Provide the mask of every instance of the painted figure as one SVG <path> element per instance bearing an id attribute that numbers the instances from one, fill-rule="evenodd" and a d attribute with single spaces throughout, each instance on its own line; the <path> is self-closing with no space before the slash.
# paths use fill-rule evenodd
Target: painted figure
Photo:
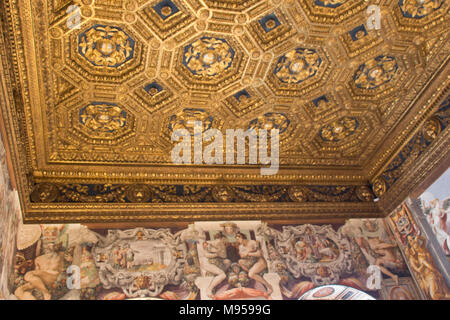
<path id="1" fill-rule="evenodd" d="M 112 258 L 113 266 L 116 268 L 120 268 L 120 261 L 122 260 L 122 256 L 121 252 L 120 247 L 119 245 L 114 245 L 112 249 Z"/>
<path id="2" fill-rule="evenodd" d="M 409 246 L 405 248 L 405 253 L 409 261 L 411 267 L 416 273 L 416 277 L 422 290 L 433 300 L 450 299 L 450 293 L 441 274 L 434 264 L 433 259 L 425 246 L 425 240 L 423 237 L 419 236 L 415 238 L 409 235 L 408 240 Z"/>
<path id="3" fill-rule="evenodd" d="M 220 225 L 223 229 L 223 233 L 225 237 L 226 243 L 227 258 L 233 263 L 239 261 L 238 246 L 236 236 L 239 230 L 238 226 L 235 223 L 229 222 Z"/>
<path id="4" fill-rule="evenodd" d="M 312 257 L 317 260 L 320 260 L 321 256 L 318 250 L 316 243 L 317 240 L 311 228 L 307 227 L 305 230 L 305 232 L 304 239 L 306 243 L 310 245 L 312 252 Z"/>
<path id="5" fill-rule="evenodd" d="M 49 248 L 51 252 L 40 256 L 35 259 L 35 270 L 27 272 L 24 277 L 24 279 L 27 283 L 16 290 L 15 295 L 22 300 L 28 298 L 32 289 L 38 289 L 43 295 L 45 300 L 50 300 L 51 296 L 49 289 L 54 282 L 56 281 L 63 270 L 64 254 L 63 248 L 59 245 L 49 244 Z"/>
<path id="6" fill-rule="evenodd" d="M 239 264 L 243 270 L 247 271 L 250 278 L 261 283 L 266 287 L 269 296 L 273 291 L 272 286 L 259 274 L 268 267 L 266 262 L 262 255 L 262 252 L 258 244 L 255 240 L 248 240 L 246 236 L 242 233 L 238 232 L 236 236 L 236 239 L 239 244 L 239 253 L 240 257 Z"/>
<path id="7" fill-rule="evenodd" d="M 230 268 L 231 270 L 228 274 L 228 284 L 232 286 L 233 287 L 239 288 L 246 287 L 249 285 L 250 279 L 248 278 L 248 274 L 244 271 L 242 271 L 241 266 L 237 263 L 233 263 Z"/>
<path id="8" fill-rule="evenodd" d="M 400 256 L 396 252 L 397 248 L 396 244 L 389 243 L 379 238 L 378 230 L 378 226 L 375 221 L 367 220 L 363 220 L 363 228 L 366 232 L 366 236 L 357 238 L 356 240 L 366 256 L 370 256 L 371 263 L 377 265 L 382 273 L 392 278 L 398 286 L 398 276 L 390 271 L 391 270 L 403 269 L 403 264 Z"/>
<path id="9" fill-rule="evenodd" d="M 122 258 L 121 260 L 123 265 L 125 265 L 126 269 L 130 269 L 133 267 L 134 263 L 134 258 L 136 253 L 138 253 L 139 252 L 132 249 L 131 250 L 130 244 L 127 243 L 123 245 L 122 252 Z"/>
<path id="10" fill-rule="evenodd" d="M 450 236 L 447 230 L 447 214 L 445 210 L 440 207 L 440 203 L 439 199 L 434 199 L 430 204 L 431 208 L 430 213 L 428 216 L 428 221 L 440 245 L 444 251 L 446 255 L 450 255 Z"/>
<path id="11" fill-rule="evenodd" d="M 212 292 L 222 281 L 226 279 L 226 275 L 225 272 L 228 268 L 232 262 L 227 258 L 227 248 L 225 235 L 221 232 L 219 232 L 212 241 L 207 241 L 202 244 L 205 250 L 205 255 L 206 259 L 203 260 L 203 266 L 205 270 L 215 275 L 207 290 L 207 296 L 212 298 L 213 296 Z"/>
<path id="12" fill-rule="evenodd" d="M 336 258 L 338 254 L 339 253 L 332 249 L 334 249 L 332 244 L 331 241 L 323 237 L 319 236 L 318 235 L 316 243 L 316 247 L 318 251 L 321 256 L 321 261 L 326 260 L 332 260 Z"/>
<path id="13" fill-rule="evenodd" d="M 309 245 L 307 244 L 303 241 L 297 241 L 295 245 L 296 255 L 297 259 L 302 262 L 311 262 L 312 258 L 312 251 Z"/>
<path id="14" fill-rule="evenodd" d="M 121 247 L 120 252 L 120 259 L 119 264 L 121 269 L 126 269 L 127 265 L 127 254 L 129 247 L 129 245 L 127 244 L 125 244 Z"/>
<path id="15" fill-rule="evenodd" d="M 402 268 L 403 265 L 401 261 L 396 255 L 394 251 L 398 247 L 394 244 L 386 243 L 377 238 L 372 238 L 368 237 L 367 239 L 359 238 L 357 241 L 361 248 L 366 251 L 372 250 L 375 254 L 375 264 L 379 267 L 381 272 L 390 277 L 398 284 L 398 276 L 392 273 L 388 268 L 395 269 Z"/>
<path id="16" fill-rule="evenodd" d="M 99 278 L 97 269 L 92 255 L 90 251 L 92 247 L 87 244 L 82 244 L 81 262 L 80 266 L 81 278 L 81 288 L 95 288 L 99 283 Z"/>

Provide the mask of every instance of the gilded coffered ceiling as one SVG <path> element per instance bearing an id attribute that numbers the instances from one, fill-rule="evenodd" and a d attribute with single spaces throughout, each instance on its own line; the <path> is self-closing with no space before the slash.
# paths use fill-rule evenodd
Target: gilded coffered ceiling
<path id="1" fill-rule="evenodd" d="M 237 218 L 297 219 L 301 217 L 347 217 L 359 215 L 379 216 L 384 214 L 383 202 L 404 192 L 404 186 L 395 188 L 396 181 L 404 175 L 415 176 L 411 169 L 418 160 L 429 171 L 433 166 L 426 154 L 436 153 L 434 160 L 444 158 L 448 148 L 448 68 L 449 46 L 448 17 L 449 3 L 444 0 L 259 0 L 11 0 L 2 2 L 2 111 L 25 216 L 27 221 L 96 221 L 221 219 L 230 214 Z M 173 145 L 171 134 L 177 128 L 193 130 L 189 120 L 203 121 L 203 129 L 275 128 L 280 130 L 280 170 L 276 176 L 260 176 L 260 165 L 174 165 L 170 156 Z"/>

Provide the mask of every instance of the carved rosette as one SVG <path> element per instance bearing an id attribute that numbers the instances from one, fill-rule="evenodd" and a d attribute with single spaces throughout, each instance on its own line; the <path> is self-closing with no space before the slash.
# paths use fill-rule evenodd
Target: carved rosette
<path id="1" fill-rule="evenodd" d="M 224 88 L 242 78 L 248 57 L 245 50 L 241 47 L 240 43 L 233 38 L 229 36 L 218 37 L 212 34 L 207 34 L 190 41 L 183 45 L 177 48 L 173 71 L 173 75 L 178 78 L 183 85 L 191 90 L 207 92 L 216 92 Z"/>
<path id="2" fill-rule="evenodd" d="M 437 137 L 441 132 L 442 128 L 438 117 L 433 117 L 428 120 L 427 120 L 422 128 L 422 132 L 425 138 L 428 140 L 432 141 L 436 139 Z"/>
<path id="3" fill-rule="evenodd" d="M 101 135 L 107 132 L 114 132 L 121 129 L 121 128 L 125 127 L 127 118 L 127 113 L 120 108 L 114 105 L 100 104 L 92 104 L 85 107 L 80 110 L 80 121 L 82 125 L 91 130 L 93 134 L 102 136 Z"/>
<path id="4" fill-rule="evenodd" d="M 185 47 L 183 63 L 194 75 L 209 77 L 215 76 L 221 73 L 230 67 L 233 61 L 235 53 L 234 51 L 225 39 L 209 37 L 202 37 Z"/>
<path id="5" fill-rule="evenodd" d="M 101 67 L 117 68 L 126 62 L 132 59 L 134 54 L 135 41 L 119 27 L 100 25 L 95 25 L 79 35 L 78 42 L 79 53 L 94 66 Z"/>
<path id="6" fill-rule="evenodd" d="M 143 203 L 147 202 L 151 199 L 152 195 L 150 188 L 148 186 L 140 184 L 135 184 L 137 185 L 131 185 L 126 188 L 125 195 L 127 199 L 131 202 L 136 203 Z"/>
<path id="7" fill-rule="evenodd" d="M 69 131 L 73 134 L 76 139 L 81 139 L 90 144 L 117 145 L 136 134 L 134 130 L 136 125 L 135 116 L 123 107 L 113 103 L 103 102 L 93 102 L 82 106 L 75 106 L 70 112 L 70 124 Z"/>
<path id="8" fill-rule="evenodd" d="M 83 27 L 79 32 L 72 32 L 68 34 L 67 41 L 68 51 L 63 64 L 65 67 L 69 68 L 79 76 L 75 82 L 79 83 L 81 79 L 94 82 L 121 83 L 131 78 L 144 71 L 145 67 L 144 58 L 145 60 L 147 49 L 147 44 L 140 41 L 133 30 L 120 25 L 116 25 L 96 24 L 92 22 Z M 61 67 L 61 61 L 55 64 Z M 55 56 L 57 62 L 59 58 Z M 59 46 L 66 45 L 61 43 Z"/>
<path id="9" fill-rule="evenodd" d="M 279 58 L 278 62 L 273 72 L 281 82 L 289 84 L 298 84 L 316 75 L 322 63 L 322 60 L 316 50 L 304 48 L 297 48 L 286 53 L 286 54 Z"/>
<path id="10" fill-rule="evenodd" d="M 322 127 L 319 134 L 322 140 L 329 142 L 338 142 L 355 133 L 359 126 L 359 121 L 354 117 L 344 117 L 326 126 Z"/>
<path id="11" fill-rule="evenodd" d="M 444 0 L 424 0 L 418 1 L 398 0 L 398 4 L 404 17 L 416 19 L 421 19 L 429 15 L 440 8 L 444 2 Z"/>
<path id="12" fill-rule="evenodd" d="M 307 202 L 308 200 L 308 192 L 307 188 L 300 186 L 294 186 L 289 188 L 289 196 L 293 201 L 298 202 Z"/>
<path id="13" fill-rule="evenodd" d="M 371 189 L 367 186 L 359 186 L 356 190 L 357 198 L 364 202 L 372 202 L 374 199 L 374 195 Z"/>
<path id="14" fill-rule="evenodd" d="M 249 123 L 248 130 L 264 129 L 268 131 L 270 136 L 270 130 L 274 129 L 278 129 L 280 134 L 285 133 L 289 126 L 291 121 L 289 119 L 285 114 L 273 112 L 269 112 L 253 120 Z"/>
<path id="15" fill-rule="evenodd" d="M 386 191 L 387 190 L 387 186 L 386 182 L 382 177 L 378 177 L 373 181 L 372 188 L 373 192 L 378 198 L 382 196 Z"/>
<path id="16" fill-rule="evenodd" d="M 235 193 L 231 187 L 214 187 L 212 191 L 212 195 L 215 201 L 220 202 L 233 202 L 233 201 L 236 197 Z"/>
<path id="17" fill-rule="evenodd" d="M 398 66 L 395 57 L 390 56 L 380 55 L 367 61 L 359 67 L 359 68 L 355 73 L 353 79 L 355 83 L 357 88 L 370 90 L 375 89 L 389 82 L 393 79 L 396 74 L 398 70 Z"/>
<path id="18" fill-rule="evenodd" d="M 49 183 L 41 183 L 36 186 L 31 194 L 31 201 L 35 203 L 52 203 L 58 198 L 59 192 L 58 188 L 53 184 Z"/>
<path id="19" fill-rule="evenodd" d="M 203 109 L 191 108 L 187 108 L 176 114 L 171 116 L 169 123 L 169 131 L 171 134 L 179 130 L 187 130 L 193 137 L 194 135 L 195 122 L 201 123 L 201 131 L 202 133 L 212 128 L 214 119 L 207 111 Z"/>

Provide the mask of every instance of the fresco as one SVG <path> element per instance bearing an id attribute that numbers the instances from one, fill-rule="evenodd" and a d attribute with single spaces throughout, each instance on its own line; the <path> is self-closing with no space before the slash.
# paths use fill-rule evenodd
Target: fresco
<path id="1" fill-rule="evenodd" d="M 336 284 L 347 286 L 367 292 L 376 298 L 380 298 L 376 283 L 371 283 L 374 278 L 373 268 L 368 267 L 376 265 L 380 279 L 379 288 L 388 279 L 393 279 L 397 287 L 402 285 L 399 280 L 409 276 L 406 266 L 394 241 L 385 228 L 383 220 L 373 219 L 358 220 L 352 219 L 336 230 L 330 225 L 318 226 L 312 225 L 290 226 L 283 226 L 281 232 L 271 228 L 267 228 L 268 241 L 271 253 L 272 263 L 281 277 L 280 283 L 284 299 L 298 299 L 308 291 L 317 287 L 325 285 Z"/>
<path id="2" fill-rule="evenodd" d="M 256 299 L 267 300 L 326 299 L 383 299 L 387 300 L 418 299 L 450 299 L 449 291 L 427 248 L 427 243 L 406 205 L 401 206 L 386 219 L 352 219 L 341 225 L 271 225 L 258 221 L 195 222 L 184 229 L 149 229 L 143 228 L 127 229 L 91 230 L 81 225 L 23 225 L 20 221 L 20 208 L 17 193 L 10 190 L 4 150 L 1 154 L 0 187 L 0 298 L 27 300 L 151 300 L 155 299 L 174 300 L 233 300 Z M 447 210 L 445 198 L 436 193 L 434 197 L 424 196 L 422 204 L 432 223 L 442 226 L 444 214 L 431 211 Z M 441 219 L 435 223 L 434 217 Z"/>
<path id="3" fill-rule="evenodd" d="M 12 299 L 31 300 L 59 299 L 64 300 L 201 300 L 294 300 L 311 296 L 323 286 L 340 286 L 347 293 L 339 296 L 343 299 L 358 299 L 365 297 L 364 293 L 375 299 L 418 299 L 422 297 L 414 282 L 392 234 L 383 219 L 353 219 L 342 225 L 270 225 L 257 221 L 196 222 L 183 229 L 149 229 L 143 228 L 127 229 L 91 230 L 81 225 L 20 225 L 17 235 L 15 258 L 9 289 Z"/>
<path id="4" fill-rule="evenodd" d="M 15 238 L 20 219 L 21 219 L 20 206 L 17 192 L 11 189 L 10 179 L 7 166 L 6 153 L 0 138 L 0 299 L 6 299 L 9 294 L 8 285 L 11 285 L 13 275 L 10 271 L 13 267 L 14 256 L 16 251 L 15 244 Z"/>
<path id="5" fill-rule="evenodd" d="M 281 299 L 281 295 L 277 280 L 277 274 L 268 269 L 268 255 L 264 240 L 258 232 L 259 222 L 237 222 L 209 223 L 195 223 L 195 228 L 199 230 L 202 236 L 198 244 L 199 258 L 202 274 L 196 282 L 200 289 L 202 299 L 228 300 L 233 299 Z"/>
<path id="6" fill-rule="evenodd" d="M 450 291 L 446 284 L 444 279 L 427 247 L 427 241 L 418 227 L 411 214 L 407 206 L 403 204 L 392 213 L 389 217 L 389 221 L 400 245 L 400 249 L 405 253 L 406 260 L 418 283 L 420 288 L 427 298 L 435 300 L 450 299 Z"/>
<path id="7" fill-rule="evenodd" d="M 438 242 L 446 255 L 450 258 L 450 220 L 448 217 L 450 214 L 450 169 L 446 169 L 448 170 L 424 192 L 418 197 L 422 211 L 425 216 L 427 221 L 434 233 Z"/>
<path id="8" fill-rule="evenodd" d="M 183 269 L 186 253 L 186 247 L 180 238 L 175 236 L 167 229 L 154 230 L 148 229 L 135 229 L 126 231 L 110 230 L 106 239 L 101 239 L 92 250 L 96 266 L 99 270 L 98 278 L 104 289 L 121 288 L 127 297 L 133 298 L 150 296 L 154 297 L 160 295 L 167 284 L 179 285 L 183 277 Z M 82 270 L 82 275 L 85 275 L 85 270 Z"/>

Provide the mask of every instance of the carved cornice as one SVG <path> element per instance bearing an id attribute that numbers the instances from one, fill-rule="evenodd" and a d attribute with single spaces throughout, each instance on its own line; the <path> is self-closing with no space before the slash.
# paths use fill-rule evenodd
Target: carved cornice
<path id="1" fill-rule="evenodd" d="M 160 185 L 138 184 L 123 185 L 107 184 L 61 184 L 44 182 L 35 185 L 30 197 L 31 203 L 203 203 L 207 202 L 228 203 L 298 202 L 334 202 L 338 203 L 357 202 L 373 202 L 374 196 L 368 185 L 352 186 L 334 186 L 304 185 L 289 186 L 275 185 L 261 185 L 227 186 L 216 185 L 212 186 L 186 185 Z"/>
<path id="2" fill-rule="evenodd" d="M 387 140 L 383 144 L 378 152 L 380 156 L 374 159 L 366 165 L 368 178 L 372 179 L 383 171 L 397 154 L 399 149 L 403 148 L 415 133 L 419 131 L 424 123 L 439 107 L 441 103 L 447 96 L 450 91 L 450 81 L 448 77 L 450 70 L 449 59 L 449 49 L 445 49 L 441 56 L 444 60 L 437 70 L 435 75 L 428 74 L 433 78 L 424 86 L 423 80 L 428 77 L 425 77 L 417 83 L 415 89 L 410 91 L 406 98 L 390 106 L 400 111 L 399 104 L 404 105 L 408 103 L 412 104 L 408 108 L 410 111 L 404 115 L 405 119 L 403 119 L 407 124 L 404 126 L 396 127 Z"/>
<path id="3" fill-rule="evenodd" d="M 376 204 L 372 203 L 346 203 L 338 205 L 335 203 L 224 203 L 219 205 L 215 203 L 199 203 L 138 205 L 139 204 L 84 204 L 80 205 L 62 204 L 47 204 L 33 205 L 25 212 L 24 219 L 25 223 L 106 223 L 129 222 L 137 223 L 142 222 L 167 222 L 225 220 L 245 220 L 254 219 L 270 221 L 275 220 L 295 221 L 299 222 L 314 219 L 335 219 L 384 217 Z"/>
<path id="4" fill-rule="evenodd" d="M 3 0 L 0 4 L 0 71 L 2 80 L 1 84 L 0 97 L 1 101 L 5 101 L 1 105 L 2 119 L 5 123 L 7 145 L 4 146 L 9 152 L 13 166 L 13 171 L 9 173 L 14 176 L 19 193 L 22 208 L 26 207 L 27 199 L 21 196 L 28 193 L 30 183 L 31 153 L 29 142 L 24 105 L 24 99 L 23 92 L 26 92 L 27 82 L 21 82 L 20 71 L 24 61 L 23 50 L 23 43 L 19 35 L 14 36 L 16 30 L 20 30 L 20 23 L 17 17 L 19 9 L 15 6 L 11 6 L 9 2 Z"/>
<path id="5" fill-rule="evenodd" d="M 447 127 L 431 145 L 413 162 L 395 182 L 384 195 L 380 197 L 379 205 L 382 210 L 388 214 L 404 201 L 410 193 L 414 191 L 433 170 L 437 166 L 450 157 L 450 127 Z"/>

